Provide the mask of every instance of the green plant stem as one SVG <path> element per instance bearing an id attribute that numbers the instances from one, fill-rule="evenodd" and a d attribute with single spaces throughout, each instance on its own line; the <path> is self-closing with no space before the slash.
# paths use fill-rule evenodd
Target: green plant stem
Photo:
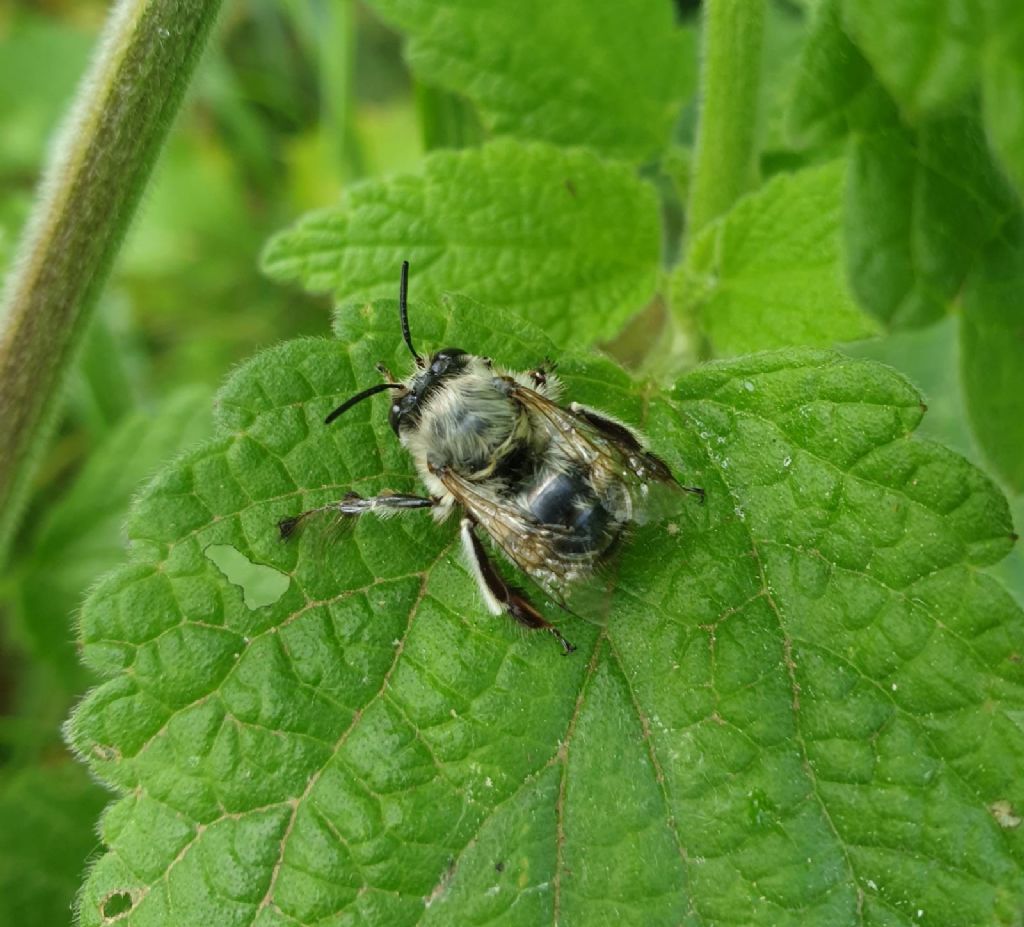
<path id="1" fill-rule="evenodd" d="M 757 155 L 758 97 L 765 10 L 764 0 L 707 0 L 704 14 L 700 84 L 701 100 L 693 172 L 687 211 L 687 238 L 691 240 L 707 224 L 726 212 L 737 199 L 756 185 L 758 174 Z"/>
<path id="2" fill-rule="evenodd" d="M 325 11 L 326 21 L 321 32 L 320 45 L 321 93 L 324 126 L 334 162 L 333 166 L 341 180 L 359 178 L 365 171 L 364 159 L 352 119 L 354 111 L 353 100 L 353 82 L 355 58 L 355 0 L 329 0 Z"/>
<path id="3" fill-rule="evenodd" d="M 0 428 L 4 437 L 0 460 L 0 562 L 4 557 L 25 502 L 34 469 L 55 423 L 62 388 L 97 299 L 220 6 L 220 0 L 121 0 L 112 13 L 92 67 L 82 82 L 74 108 L 49 164 L 5 291 L 0 338 Z"/>

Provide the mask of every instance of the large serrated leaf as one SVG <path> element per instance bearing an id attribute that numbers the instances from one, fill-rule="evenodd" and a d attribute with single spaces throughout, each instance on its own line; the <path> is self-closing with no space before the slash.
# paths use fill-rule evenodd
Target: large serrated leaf
<path id="1" fill-rule="evenodd" d="M 645 0 L 641 4 L 614 0 L 529 0 L 514 4 L 491 0 L 468 3 L 450 0 L 373 0 L 373 6 L 411 37 L 407 53 L 413 70 L 424 78 L 466 96 L 478 106 L 489 128 L 497 134 L 544 140 L 563 145 L 586 145 L 611 156 L 640 160 L 662 152 L 686 94 L 692 92 L 696 70 L 695 34 L 674 24 L 672 5 L 666 0 Z M 525 38 L 523 23 L 530 24 Z"/>
<path id="2" fill-rule="evenodd" d="M 68 731 L 95 774 L 122 792 L 102 822 L 107 851 L 91 872 L 81 897 L 81 923 L 96 925 L 113 909 L 133 925 L 564 924 L 965 925 L 1014 923 L 1024 899 L 1024 838 L 1011 822 L 1023 804 L 1024 619 L 1014 601 L 981 569 L 1003 557 L 1011 545 L 1007 503 L 982 474 L 942 447 L 910 437 L 923 412 L 918 393 L 888 367 L 820 352 L 791 351 L 708 365 L 683 379 L 669 397 L 652 396 L 605 360 L 565 357 L 562 368 L 569 396 L 643 425 L 681 477 L 708 490 L 673 523 L 647 526 L 623 552 L 607 628 L 562 619 L 580 652 L 565 659 L 551 641 L 485 615 L 453 542 L 454 528 L 415 519 L 359 522 L 352 536 L 324 554 L 311 533 L 296 547 L 277 540 L 276 519 L 345 492 L 414 488 L 413 472 L 385 423 L 383 398 L 361 404 L 328 429 L 322 416 L 343 398 L 376 379 L 375 361 L 406 369 L 392 302 L 349 309 L 339 317 L 339 341 L 297 340 L 260 355 L 235 375 L 219 396 L 219 436 L 164 472 L 135 507 L 132 561 L 100 583 L 82 611 L 86 661 L 109 677 L 76 711 Z M 413 304 L 414 333 L 423 351 L 455 343 L 522 367 L 553 351 L 548 340 L 512 317 L 453 299 L 443 312 Z M 253 610 L 203 553 L 223 544 L 289 578 L 278 602 Z"/>
<path id="3" fill-rule="evenodd" d="M 653 295 L 660 258 L 661 236 L 658 207 L 653 189 L 624 164 L 605 161 L 585 150 L 501 141 L 474 150 L 434 152 L 425 159 L 422 175 L 404 175 L 352 187 L 339 206 L 310 214 L 271 241 L 263 257 L 264 270 L 277 281 L 296 281 L 312 292 L 330 292 L 341 301 L 393 294 L 400 261 L 411 261 L 411 291 L 430 298 L 450 289 L 522 313 L 558 341 L 572 333 L 574 344 L 612 337 Z"/>

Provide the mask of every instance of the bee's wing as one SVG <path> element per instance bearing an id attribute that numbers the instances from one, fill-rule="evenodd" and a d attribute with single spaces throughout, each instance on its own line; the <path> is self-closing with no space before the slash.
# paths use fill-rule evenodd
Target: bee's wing
<path id="1" fill-rule="evenodd" d="M 464 507 L 472 519 L 484 529 L 508 558 L 535 579 L 548 573 L 559 575 L 568 569 L 564 561 L 555 551 L 555 544 L 568 532 L 559 526 L 541 523 L 518 507 L 509 503 L 479 484 L 467 480 L 452 470 L 438 472 L 438 477 L 457 502 Z"/>
<path id="2" fill-rule="evenodd" d="M 598 567 L 594 555 L 568 555 L 559 551 L 560 543 L 566 539 L 569 530 L 561 526 L 543 523 L 477 484 L 466 480 L 454 472 L 446 470 L 438 474 L 440 480 L 473 520 L 483 528 L 506 557 L 513 563 L 549 598 L 558 606 L 569 613 L 594 623 L 604 623 L 609 609 L 611 588 L 614 584 L 613 566 Z"/>
<path id="3" fill-rule="evenodd" d="M 629 520 L 639 524 L 668 517 L 679 511 L 687 492 L 703 497 L 703 490 L 683 486 L 678 482 L 665 462 L 644 447 L 638 436 L 627 426 L 600 413 L 575 403 L 567 408 L 518 383 L 510 388 L 510 394 L 545 423 L 552 433 L 559 436 L 564 450 L 591 473 L 594 488 L 616 497 L 602 500 L 621 510 L 623 503 L 628 503 Z M 619 498 L 624 491 L 629 500 Z"/>

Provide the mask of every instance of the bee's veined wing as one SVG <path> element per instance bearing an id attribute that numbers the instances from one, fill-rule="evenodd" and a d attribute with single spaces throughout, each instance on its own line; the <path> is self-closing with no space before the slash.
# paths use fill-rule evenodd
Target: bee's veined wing
<path id="1" fill-rule="evenodd" d="M 576 616 L 595 623 L 603 623 L 609 610 L 609 571 L 596 565 L 594 554 L 567 554 L 564 550 L 568 530 L 562 526 L 542 523 L 506 500 L 500 498 L 479 484 L 467 480 L 453 471 L 443 470 L 436 475 L 474 522 L 484 529 L 502 553 L 513 563 L 557 606 Z"/>
<path id="2" fill-rule="evenodd" d="M 623 500 L 617 497 L 624 492 L 629 496 L 630 520 L 638 524 L 669 517 L 680 510 L 687 492 L 703 497 L 703 490 L 683 486 L 678 482 L 665 462 L 644 447 L 637 435 L 625 425 L 601 413 L 575 403 L 565 408 L 536 392 L 517 383 L 508 392 L 543 421 L 554 435 L 559 436 L 564 449 L 591 473 L 595 489 L 616 496 L 607 500 L 617 509 Z"/>

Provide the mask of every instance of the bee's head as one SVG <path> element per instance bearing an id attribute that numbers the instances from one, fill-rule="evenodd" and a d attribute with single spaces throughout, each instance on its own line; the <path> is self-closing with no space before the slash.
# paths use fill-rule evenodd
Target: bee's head
<path id="1" fill-rule="evenodd" d="M 414 358 L 418 369 L 407 384 L 389 382 L 378 384 L 356 394 L 330 413 L 324 421 L 328 424 L 362 400 L 385 390 L 392 389 L 400 391 L 391 406 L 389 413 L 389 423 L 397 435 L 401 429 L 415 425 L 419 421 L 421 404 L 448 379 L 459 374 L 465 367 L 471 355 L 459 348 L 451 347 L 443 349 L 430 356 L 429 361 L 417 352 L 412 343 L 408 321 L 407 299 L 409 262 L 404 260 L 401 271 L 399 301 L 401 327 L 404 341 Z"/>
<path id="2" fill-rule="evenodd" d="M 471 355 L 459 348 L 449 347 L 434 353 L 427 362 L 414 352 L 420 369 L 412 378 L 406 390 L 396 397 L 390 408 L 389 422 L 397 436 L 401 429 L 414 426 L 419 420 L 421 405 L 428 397 L 443 387 L 446 380 L 458 375 L 465 369 Z"/>

